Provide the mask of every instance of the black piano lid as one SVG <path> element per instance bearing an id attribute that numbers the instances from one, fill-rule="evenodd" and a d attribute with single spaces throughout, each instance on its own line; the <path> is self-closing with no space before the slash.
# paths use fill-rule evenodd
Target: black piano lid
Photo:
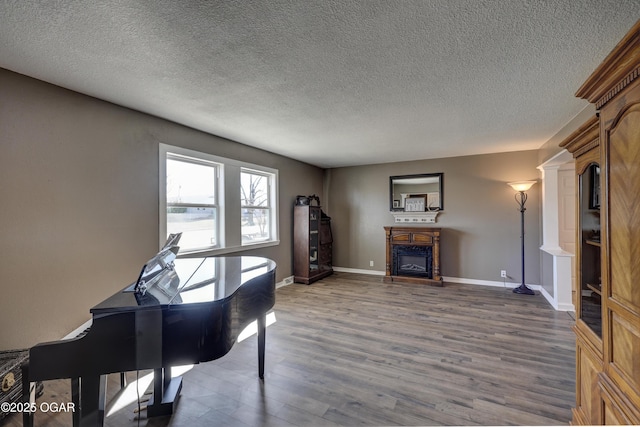
<path id="1" fill-rule="evenodd" d="M 171 305 L 182 304 L 190 304 L 222 300 L 232 295 L 244 284 L 254 278 L 272 271 L 275 267 L 275 263 L 267 258 L 244 256 L 234 257 L 213 257 L 205 258 L 201 265 L 188 280 L 185 284 L 180 287 L 180 291 L 172 301 Z"/>
<path id="2" fill-rule="evenodd" d="M 222 300 L 231 296 L 244 284 L 257 277 L 272 271 L 276 266 L 275 262 L 266 258 L 251 256 L 225 256 L 221 257 L 183 258 L 174 260 L 175 269 L 166 277 L 147 289 L 145 297 L 137 299 L 134 292 L 120 291 L 91 309 L 91 314 L 98 315 L 102 312 L 128 311 L 157 308 L 161 306 L 171 306 L 204 303 Z"/>

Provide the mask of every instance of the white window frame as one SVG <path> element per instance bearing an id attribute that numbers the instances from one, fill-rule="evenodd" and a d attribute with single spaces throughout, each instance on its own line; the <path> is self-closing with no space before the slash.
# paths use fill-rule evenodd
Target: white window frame
<path id="1" fill-rule="evenodd" d="M 274 221 L 275 217 L 274 212 L 277 210 L 273 207 L 277 205 L 277 200 L 274 196 L 276 192 L 274 189 L 276 187 L 274 183 L 275 179 L 275 173 L 248 167 L 241 167 L 240 171 L 241 175 L 244 173 L 261 176 L 267 179 L 267 206 L 246 205 L 241 203 L 241 209 L 260 209 L 268 212 L 269 224 L 269 237 L 267 241 L 273 240 L 273 235 L 277 222 Z M 242 241 L 242 245 L 247 247 L 258 245 L 265 241 L 253 242 L 246 242 Z"/>
<path id="2" fill-rule="evenodd" d="M 186 208 L 213 208 L 215 212 L 214 230 L 213 231 L 217 241 L 213 244 L 187 249 L 193 252 L 206 251 L 218 248 L 220 245 L 220 207 L 219 203 L 220 199 L 219 192 L 220 187 L 219 183 L 221 174 L 223 171 L 223 164 L 211 160 L 198 157 L 198 158 L 172 152 L 167 152 L 165 158 L 165 168 L 166 162 L 170 160 L 182 162 L 186 164 L 206 166 L 212 168 L 214 172 L 213 183 L 214 189 L 214 198 L 213 203 L 201 203 L 187 202 L 171 203 L 165 199 L 166 208 L 164 210 L 165 216 L 169 207 Z M 165 218 L 165 235 L 169 234 L 166 228 L 167 222 Z M 166 196 L 166 183 L 164 195 Z M 164 175 L 166 178 L 166 169 Z"/>
<path id="3" fill-rule="evenodd" d="M 159 143 L 159 248 L 166 242 L 167 231 L 166 162 L 168 154 L 180 156 L 218 165 L 217 190 L 217 246 L 208 248 L 189 250 L 180 250 L 181 254 L 190 253 L 200 253 L 210 255 L 217 255 L 279 245 L 278 178 L 278 170 L 264 166 L 222 157 L 171 145 Z M 244 170 L 251 171 L 269 176 L 269 194 L 271 235 L 269 240 L 253 243 L 242 243 L 241 226 L 241 174 Z"/>

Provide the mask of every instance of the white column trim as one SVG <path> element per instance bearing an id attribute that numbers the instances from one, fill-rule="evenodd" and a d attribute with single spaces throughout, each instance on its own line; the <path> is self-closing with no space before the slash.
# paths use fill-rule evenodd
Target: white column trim
<path id="1" fill-rule="evenodd" d="M 573 162 L 573 157 L 567 150 L 563 150 L 555 156 L 537 167 L 542 172 L 542 233 L 543 243 L 540 249 L 552 256 L 552 274 L 553 296 L 546 291 L 542 292 L 545 297 L 556 310 L 567 311 L 573 311 L 574 309 L 571 299 L 571 286 L 572 281 L 571 268 L 571 260 L 572 254 L 563 250 L 560 246 L 559 227 L 560 209 L 558 172 L 568 163 Z"/>

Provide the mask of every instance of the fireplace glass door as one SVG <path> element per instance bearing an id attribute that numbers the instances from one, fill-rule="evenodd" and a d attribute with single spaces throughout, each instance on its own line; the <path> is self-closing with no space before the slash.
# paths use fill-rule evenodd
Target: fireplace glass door
<path id="1" fill-rule="evenodd" d="M 432 265 L 432 246 L 410 246 L 396 245 L 393 249 L 393 275 L 400 276 L 408 276 L 429 278 L 433 278 Z"/>

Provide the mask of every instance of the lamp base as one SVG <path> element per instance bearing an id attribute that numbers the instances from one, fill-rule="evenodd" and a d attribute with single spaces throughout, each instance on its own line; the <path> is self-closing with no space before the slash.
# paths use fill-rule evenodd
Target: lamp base
<path id="1" fill-rule="evenodd" d="M 513 293 L 531 295 L 535 295 L 535 293 L 532 289 L 528 288 L 525 284 L 521 284 L 521 285 L 513 289 Z"/>

